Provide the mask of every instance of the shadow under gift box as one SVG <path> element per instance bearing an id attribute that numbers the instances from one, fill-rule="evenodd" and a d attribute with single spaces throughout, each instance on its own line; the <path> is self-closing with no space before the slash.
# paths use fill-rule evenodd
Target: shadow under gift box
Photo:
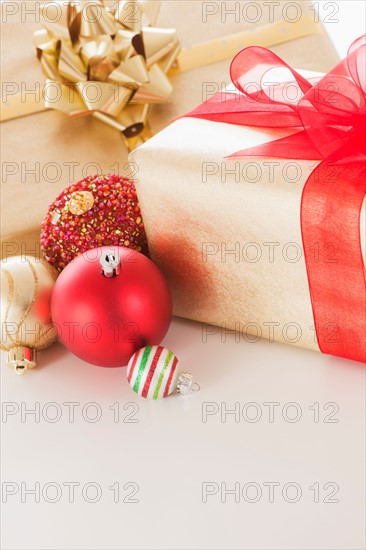
<path id="1" fill-rule="evenodd" d="M 219 326 L 223 332 L 230 329 L 241 332 L 248 341 L 256 341 L 259 337 L 289 343 L 319 351 L 316 335 L 302 240 L 300 211 L 303 188 L 308 178 L 320 161 L 249 157 L 242 159 L 224 159 L 233 152 L 284 137 L 299 130 L 255 128 L 194 118 L 183 118 L 176 121 L 130 155 L 130 160 L 139 166 L 136 184 L 152 257 L 167 277 L 173 297 L 175 315 Z M 336 262 L 337 245 L 336 240 L 325 247 L 314 241 L 311 248 L 318 262 Z M 330 342 L 337 337 L 337 323 L 329 322 L 322 330 L 323 337 Z M 361 227 L 365 227 L 365 203 L 361 215 Z M 214 327 L 203 329 L 204 338 L 214 331 Z M 337 179 L 330 162 L 328 177 Z M 365 239 L 361 231 L 362 252 L 365 260 Z M 301 72 L 307 78 L 316 74 Z"/>

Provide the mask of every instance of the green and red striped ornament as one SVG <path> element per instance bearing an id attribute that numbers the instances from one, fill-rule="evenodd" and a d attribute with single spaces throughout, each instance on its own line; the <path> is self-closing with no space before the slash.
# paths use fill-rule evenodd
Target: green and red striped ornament
<path id="1" fill-rule="evenodd" d="M 190 373 L 184 372 L 178 372 L 178 359 L 176 355 L 168 349 L 162 346 L 147 346 L 134 353 L 129 362 L 127 368 L 127 378 L 129 383 L 133 390 L 142 397 L 155 400 L 166 397 L 176 391 L 180 393 L 185 394 L 192 390 L 196 391 L 200 388 L 197 383 L 193 384 L 193 377 Z"/>
<path id="2" fill-rule="evenodd" d="M 127 378 L 130 385 L 135 392 L 143 397 L 151 399 L 159 399 L 167 396 L 174 392 L 177 386 L 179 375 L 177 367 L 178 363 L 178 358 L 173 352 L 162 346 L 147 346 L 137 351 L 131 358 L 128 364 L 127 371 Z"/>

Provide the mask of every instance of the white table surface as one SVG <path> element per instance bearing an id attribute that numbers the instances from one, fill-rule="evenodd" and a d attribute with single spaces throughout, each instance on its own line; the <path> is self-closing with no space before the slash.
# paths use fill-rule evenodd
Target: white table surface
<path id="1" fill-rule="evenodd" d="M 20 377 L 2 364 L 1 468 L 2 472 L 2 548 L 11 550 L 50 549 L 100 550 L 115 549 L 181 549 L 356 550 L 365 548 L 365 370 L 361 364 L 263 340 L 253 343 L 219 332 L 203 342 L 201 324 L 175 318 L 164 343 L 178 354 L 183 369 L 191 371 L 202 388 L 199 392 L 186 396 L 176 396 L 156 402 L 139 399 L 128 386 L 124 369 L 104 369 L 88 365 L 72 356 L 59 344 L 42 353 L 37 370 Z M 326 26 L 342 56 L 346 53 L 346 44 L 364 32 L 364 6 L 362 1 L 337 2 L 340 8 L 339 24 Z M 39 488 L 39 502 L 27 490 Z M 39 411 L 39 418 L 25 412 L 32 407 Z M 235 406 L 240 416 L 224 413 Z M 70 403 L 74 403 L 74 418 L 72 422 Z M 76 483 L 72 500 L 70 485 Z M 96 412 L 102 417 L 93 423 Z"/>

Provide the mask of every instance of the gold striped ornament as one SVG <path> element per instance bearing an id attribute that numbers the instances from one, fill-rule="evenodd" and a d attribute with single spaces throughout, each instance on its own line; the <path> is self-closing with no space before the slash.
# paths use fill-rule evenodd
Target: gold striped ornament
<path id="1" fill-rule="evenodd" d="M 57 333 L 51 322 L 50 307 L 50 301 L 53 287 L 58 275 L 57 271 L 45 261 L 31 256 L 17 256 L 1 260 L 1 294 L 0 307 L 1 329 L 1 342 L 0 346 L 2 350 L 8 352 L 7 364 L 20 374 L 36 366 L 36 350 L 41 350 L 47 348 L 57 340 Z"/>

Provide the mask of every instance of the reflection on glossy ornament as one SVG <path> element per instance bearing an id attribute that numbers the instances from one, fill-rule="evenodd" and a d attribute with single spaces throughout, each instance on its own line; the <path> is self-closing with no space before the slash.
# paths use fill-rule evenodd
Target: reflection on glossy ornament
<path id="1" fill-rule="evenodd" d="M 163 275 L 151 260 L 136 251 L 117 246 L 97 248 L 84 253 L 73 260 L 61 273 L 55 286 L 52 298 L 52 317 L 62 342 L 71 352 L 88 363 L 104 367 L 115 367 L 126 366 L 132 354 L 145 345 L 159 344 L 164 337 L 170 325 L 172 312 L 172 302 L 168 285 Z"/>

